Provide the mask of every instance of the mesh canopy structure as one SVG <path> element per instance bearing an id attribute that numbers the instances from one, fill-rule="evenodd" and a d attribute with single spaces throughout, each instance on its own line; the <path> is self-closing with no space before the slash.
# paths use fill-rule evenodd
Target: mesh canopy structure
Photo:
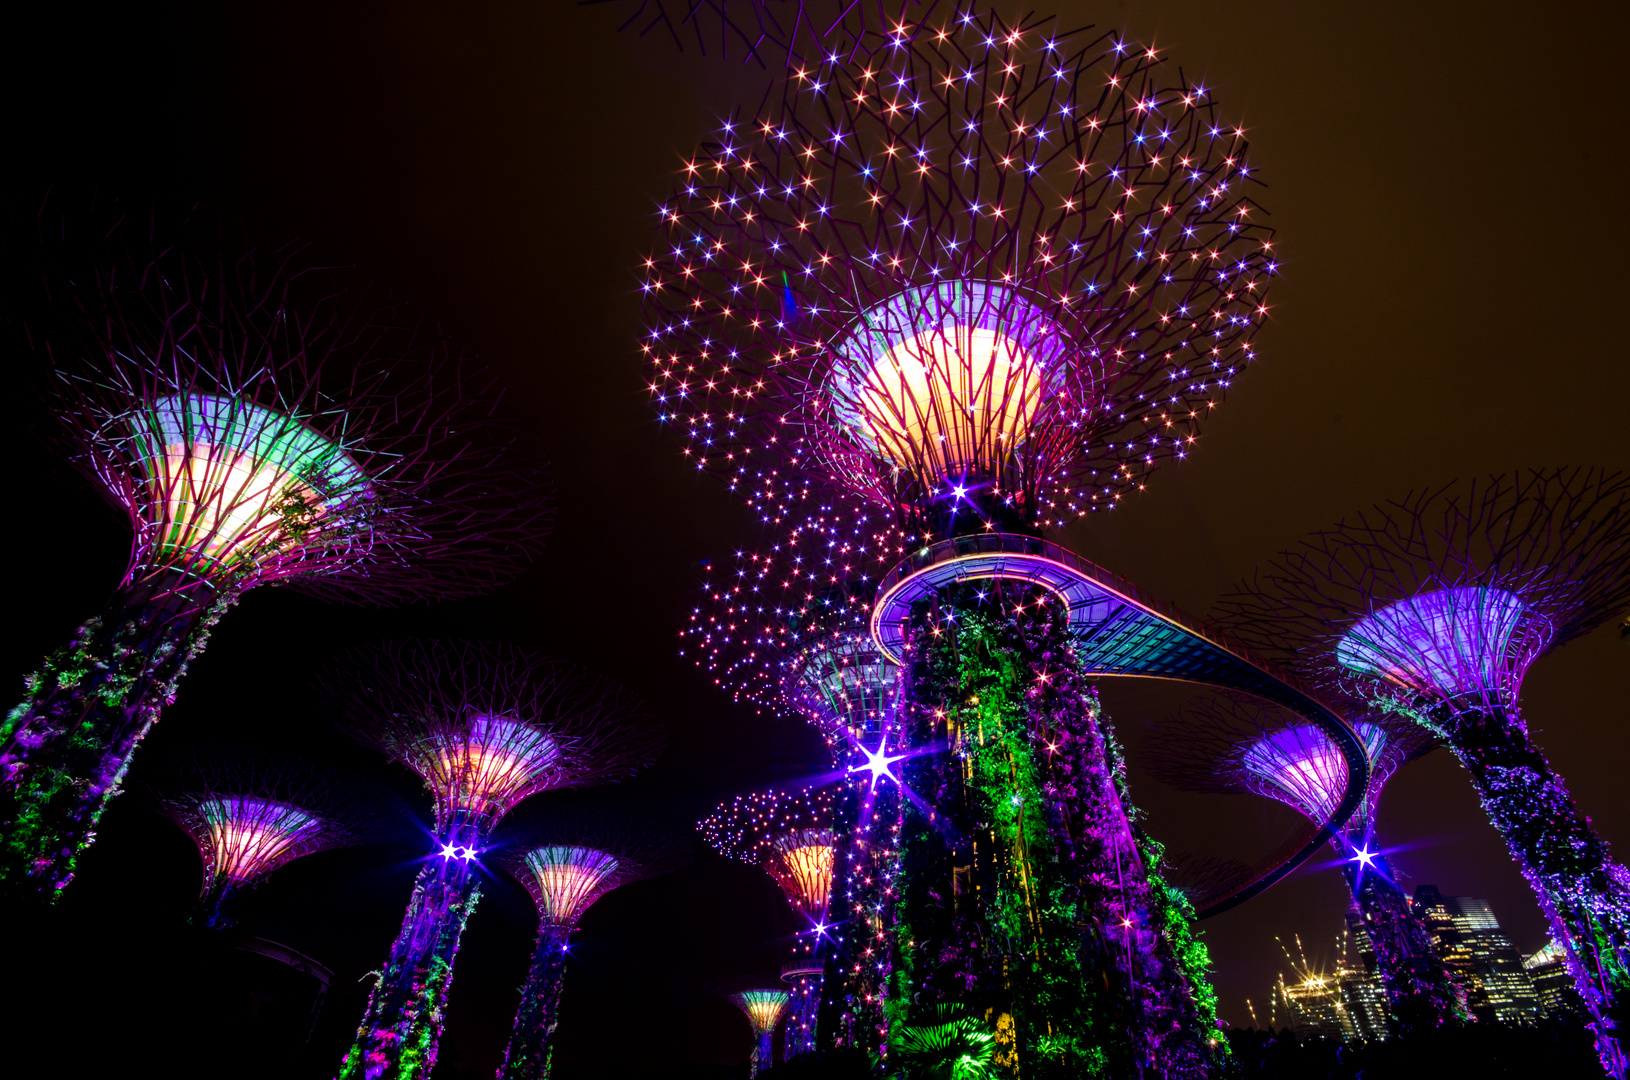
<path id="1" fill-rule="evenodd" d="M 1164 62 L 1157 50 L 1039 20 L 1009 26 L 994 15 L 948 9 L 860 30 L 843 47 L 794 65 L 759 112 L 734 117 L 686 163 L 681 185 L 661 207 L 664 235 L 645 263 L 652 395 L 660 416 L 682 426 L 696 467 L 716 471 L 769 517 L 798 497 L 805 482 L 895 515 L 908 532 L 958 512 L 1054 525 L 1114 504 L 1160 460 L 1187 455 L 1202 419 L 1254 352 L 1251 341 L 1277 261 L 1250 189 L 1255 183 L 1243 130 L 1223 121 L 1210 92 Z"/>

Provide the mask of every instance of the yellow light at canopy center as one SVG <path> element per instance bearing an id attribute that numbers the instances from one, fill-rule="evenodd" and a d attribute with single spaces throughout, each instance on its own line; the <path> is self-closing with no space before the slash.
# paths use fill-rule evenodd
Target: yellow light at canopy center
<path id="1" fill-rule="evenodd" d="M 1025 441 L 1043 400 L 1045 372 L 1029 351 L 998 330 L 955 324 L 928 329 L 886 350 L 864 375 L 855 395 L 859 415 L 881 455 L 910 473 L 923 469 L 940 479 L 953 481 L 968 475 L 998 476 L 1014 448 Z"/>

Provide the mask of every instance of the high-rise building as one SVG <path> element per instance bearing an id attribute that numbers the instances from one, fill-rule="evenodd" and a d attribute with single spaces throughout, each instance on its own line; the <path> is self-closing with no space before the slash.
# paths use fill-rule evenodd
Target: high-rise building
<path id="1" fill-rule="evenodd" d="M 1366 925 L 1363 911 L 1355 905 L 1346 916 L 1349 937 L 1343 952 L 1346 959 L 1338 976 L 1342 998 L 1358 1036 L 1366 1040 L 1386 1039 L 1388 1033 L 1386 988 L 1374 945 Z"/>
<path id="2" fill-rule="evenodd" d="M 1461 979 L 1467 993 L 1468 1007 L 1478 1019 L 1520 1024 L 1534 1023 L 1540 1014 L 1534 983 L 1521 955 L 1502 930 L 1487 900 L 1469 897 L 1444 897 L 1435 886 L 1423 885 L 1416 888 L 1413 907 L 1434 938 L 1446 965 Z"/>
<path id="3" fill-rule="evenodd" d="M 1585 1007 L 1566 964 L 1565 952 L 1560 944 L 1553 939 L 1533 954 L 1524 959 L 1523 966 L 1532 980 L 1537 998 L 1539 1013 L 1542 1017 L 1565 1016 L 1584 1016 Z"/>

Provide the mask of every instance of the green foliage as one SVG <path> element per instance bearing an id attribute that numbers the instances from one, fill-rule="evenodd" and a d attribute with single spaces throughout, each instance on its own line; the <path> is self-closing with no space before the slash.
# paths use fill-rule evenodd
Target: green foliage
<path id="1" fill-rule="evenodd" d="M 898 1037 L 897 1059 L 903 1071 L 902 1075 L 910 1080 L 984 1080 L 991 1075 L 998 1047 L 995 1035 L 981 1022 L 962 1013 L 957 1005 L 937 1005 L 928 1010 L 927 1022 L 903 1026 Z"/>

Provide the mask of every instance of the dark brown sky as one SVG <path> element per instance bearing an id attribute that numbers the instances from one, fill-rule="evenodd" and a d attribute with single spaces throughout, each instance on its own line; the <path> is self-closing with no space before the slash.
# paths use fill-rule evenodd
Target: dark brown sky
<path id="1" fill-rule="evenodd" d="M 670 723 L 675 750 L 631 795 L 689 815 L 735 791 L 816 770 L 814 740 L 793 725 L 734 712 L 674 657 L 676 630 L 699 581 L 698 562 L 755 539 L 750 516 L 680 466 L 677 443 L 658 431 L 642 395 L 634 269 L 678 162 L 732 98 L 755 101 L 760 75 L 613 33 L 613 11 L 556 3 L 253 3 L 172 7 L 161 14 L 34 12 L 9 45 L 7 212 L 27 211 L 43 189 L 189 193 L 313 241 L 323 259 L 360 266 L 500 371 L 557 465 L 561 514 L 546 562 L 516 586 L 485 601 L 385 618 L 280 594 L 252 595 L 222 628 L 153 741 L 157 751 L 206 737 L 279 742 L 321 757 L 356 757 L 312 715 L 302 687 L 310 665 L 332 647 L 402 629 L 513 638 L 587 663 L 638 688 Z M 1072 528 L 1064 538 L 1083 553 L 1199 614 L 1261 558 L 1366 503 L 1471 473 L 1564 463 L 1630 468 L 1622 301 L 1626 244 L 1623 14 L 1605 3 L 1498 10 L 1482 4 L 1069 4 L 1065 24 L 1093 22 L 1151 40 L 1208 85 L 1247 128 L 1286 259 L 1257 366 L 1238 381 L 1187 464 L 1166 470 L 1129 507 Z M 675 1060 L 741 1060 L 746 1026 L 694 984 L 745 966 L 771 970 L 783 920 L 769 882 L 707 860 L 679 876 L 608 899 L 591 917 L 562 1028 L 562 1072 L 601 1076 Z M 120 526 L 13 425 L 17 521 L 7 534 L 19 572 L 5 671 L 22 675 L 106 595 L 123 565 Z M 1540 742 L 1609 840 L 1630 846 L 1630 808 L 1622 779 L 1630 750 L 1630 654 L 1610 626 L 1536 664 L 1524 703 Z M 1542 920 L 1453 761 L 1441 753 L 1404 769 L 1384 800 L 1380 826 L 1410 880 L 1489 899 L 1523 950 L 1543 943 Z M 408 886 L 398 854 L 323 855 L 264 893 L 267 918 L 353 979 L 383 956 Z M 1274 933 L 1327 943 L 1345 904 L 1338 875 L 1307 872 L 1208 924 L 1226 1019 L 1243 1022 L 1245 996 L 1261 1001 L 1278 969 Z M 498 891 L 472 923 L 448 1036 L 448 1077 L 501 1051 L 531 929 L 519 890 Z M 116 812 L 86 873 L 85 918 L 167 917 L 185 906 L 187 851 L 164 824 L 128 809 Z M 1174 852 L 1267 850 L 1285 835 L 1281 811 L 1258 800 L 1177 795 L 1134 770 L 1135 793 Z M 1136 756 L 1142 730 L 1183 695 L 1148 683 L 1104 684 L 1104 698 Z M 588 1045 L 608 1033 L 622 1009 L 640 1014 L 651 1038 Z M 321 1037 L 340 1045 L 361 1004 L 339 997 Z M 138 860 L 121 843 L 163 853 Z"/>

